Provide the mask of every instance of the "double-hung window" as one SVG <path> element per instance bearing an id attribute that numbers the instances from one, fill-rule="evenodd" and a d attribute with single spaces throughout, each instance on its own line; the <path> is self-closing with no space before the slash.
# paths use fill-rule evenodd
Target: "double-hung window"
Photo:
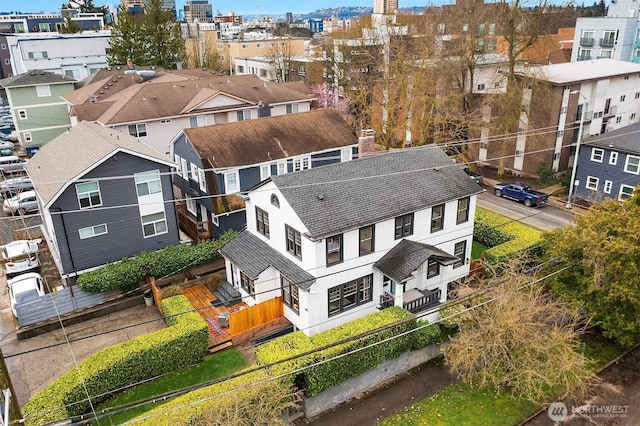
<path id="1" fill-rule="evenodd" d="M 269 216 L 267 212 L 263 210 L 256 206 L 256 221 L 257 231 L 261 234 L 268 238 L 269 238 L 270 234 L 269 221 Z"/>
<path id="2" fill-rule="evenodd" d="M 81 209 L 96 207 L 102 205 L 100 191 L 98 181 L 88 182 L 80 183 L 76 184 L 76 190 L 79 203 Z"/>
<path id="3" fill-rule="evenodd" d="M 288 225 L 285 225 L 286 237 L 286 245 L 287 251 L 296 257 L 300 259 L 302 258 L 301 233 Z"/>
<path id="4" fill-rule="evenodd" d="M 602 149 L 596 148 L 592 148 L 591 155 L 591 161 L 598 162 L 602 163 L 604 156 L 604 150 Z"/>
<path id="5" fill-rule="evenodd" d="M 431 233 L 442 230 L 444 227 L 444 213 L 445 205 L 443 204 L 432 207 L 431 229 Z"/>
<path id="6" fill-rule="evenodd" d="M 299 105 L 296 103 L 292 104 L 287 104 L 286 107 L 286 114 L 298 113 L 299 111 Z"/>
<path id="7" fill-rule="evenodd" d="M 454 247 L 454 256 L 458 258 L 458 259 L 453 265 L 454 269 L 455 268 L 459 267 L 465 264 L 466 260 L 466 249 L 467 241 L 465 240 L 463 241 L 457 242 Z"/>
<path id="8" fill-rule="evenodd" d="M 134 174 L 134 178 L 138 197 L 158 193 L 162 191 L 161 184 L 160 175 L 158 170 L 151 171 Z"/>
<path id="9" fill-rule="evenodd" d="M 339 263 L 343 262 L 343 248 L 342 233 L 334 236 L 328 237 L 326 239 L 326 262 L 327 266 L 333 265 Z"/>
<path id="10" fill-rule="evenodd" d="M 431 278 L 436 276 L 439 275 L 440 271 L 440 265 L 434 258 L 430 258 L 428 259 L 427 272 L 427 278 Z"/>
<path id="11" fill-rule="evenodd" d="M 289 307 L 297 313 L 299 313 L 299 290 L 298 286 L 292 283 L 284 277 L 281 277 L 281 283 L 283 302 L 285 305 Z"/>
<path id="12" fill-rule="evenodd" d="M 255 285 L 253 280 L 243 272 L 241 272 L 241 288 L 246 291 L 249 295 L 253 296 L 255 293 Z"/>
<path id="13" fill-rule="evenodd" d="M 198 116 L 190 117 L 190 126 L 191 128 L 198 127 L 206 126 L 206 116 L 202 115 Z"/>
<path id="14" fill-rule="evenodd" d="M 619 200 L 624 200 L 629 198 L 633 196 L 635 187 L 629 185 L 621 184 L 620 188 L 619 197 L 618 195 Z"/>
<path id="15" fill-rule="evenodd" d="M 403 238 L 409 236 L 413 234 L 413 218 L 415 214 L 412 213 L 401 216 L 395 218 L 395 236 L 394 234 L 395 239 Z"/>
<path id="16" fill-rule="evenodd" d="M 237 121 L 251 120 L 251 110 L 247 109 L 243 110 L 237 111 Z"/>
<path id="17" fill-rule="evenodd" d="M 469 197 L 467 197 L 458 200 L 457 213 L 457 224 L 463 223 L 468 221 L 469 217 L 469 204 L 470 200 Z"/>
<path id="18" fill-rule="evenodd" d="M 375 252 L 374 251 L 374 233 L 375 229 L 374 225 L 369 225 L 359 229 L 359 254 L 360 256 Z"/>
<path id="19" fill-rule="evenodd" d="M 592 176 L 588 176 L 587 178 L 586 187 L 587 189 L 596 190 L 598 189 L 599 179 L 599 178 Z"/>

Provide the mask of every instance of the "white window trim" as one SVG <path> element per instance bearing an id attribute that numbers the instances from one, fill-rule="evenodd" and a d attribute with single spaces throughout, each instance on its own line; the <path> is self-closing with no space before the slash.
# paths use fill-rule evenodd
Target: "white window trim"
<path id="1" fill-rule="evenodd" d="M 270 177 L 271 175 L 271 164 L 267 164 L 265 165 L 261 165 L 260 168 L 260 180 L 262 181 Z"/>
<path id="2" fill-rule="evenodd" d="M 240 186 L 239 175 L 238 171 L 232 171 L 224 174 L 225 194 L 230 194 L 235 193 L 240 191 Z M 235 182 L 231 184 L 229 182 L 229 178 L 232 176 L 236 177 L 235 178 Z"/>
<path id="3" fill-rule="evenodd" d="M 198 168 L 198 177 L 199 187 L 202 192 L 206 192 L 207 191 L 206 178 L 205 170 L 203 169 Z"/>
<path id="4" fill-rule="evenodd" d="M 352 159 L 352 150 L 349 146 L 349 148 L 342 148 L 341 151 L 341 162 L 351 161 Z"/>
<path id="5" fill-rule="evenodd" d="M 17 111 L 17 115 L 19 120 L 24 120 L 28 119 L 27 111 L 24 109 Z"/>
<path id="6" fill-rule="evenodd" d="M 640 174 L 640 157 L 637 156 L 627 155 L 625 163 L 624 172 L 633 174 L 637 175 Z M 629 164 L 629 160 L 631 159 L 635 159 L 639 162 L 635 165 L 636 169 L 635 171 L 630 171 L 628 170 Z"/>
<path id="7" fill-rule="evenodd" d="M 607 194 L 610 194 L 612 189 L 613 182 L 610 180 L 605 180 L 604 185 L 603 192 Z"/>
<path id="8" fill-rule="evenodd" d="M 103 224 L 82 228 L 79 229 L 79 236 L 81 240 L 107 234 L 108 232 L 107 224 L 103 222 Z M 104 232 L 98 232 L 96 229 L 100 227 L 104 227 Z M 88 235 L 83 236 L 83 231 L 91 233 Z"/>
<path id="9" fill-rule="evenodd" d="M 143 233 L 143 238 L 151 238 L 160 235 L 168 233 L 168 229 L 167 224 L 166 215 L 164 211 L 153 213 L 147 215 L 141 216 L 141 221 Z M 164 222 L 164 231 L 159 232 L 155 232 L 150 235 L 145 235 L 144 230 L 145 225 L 161 223 Z M 164 218 L 160 219 L 151 221 L 145 223 L 145 218 L 154 215 L 162 213 L 163 217 Z M 156 229 L 154 225 L 154 231 Z"/>
<path id="10" fill-rule="evenodd" d="M 38 85 L 36 86 L 37 96 L 40 97 L 49 97 L 51 96 L 51 92 L 50 87 L 49 85 Z"/>
<path id="11" fill-rule="evenodd" d="M 189 178 L 189 170 L 188 166 L 187 161 L 185 158 L 181 158 L 181 173 L 182 177 L 184 180 L 188 180 Z"/>
<path id="12" fill-rule="evenodd" d="M 283 174 L 287 174 L 288 171 L 287 166 L 287 161 L 282 161 L 277 163 L 277 174 L 279 175 Z"/>
<path id="13" fill-rule="evenodd" d="M 293 170 L 296 171 L 311 169 L 311 156 L 301 156 L 303 157 L 294 158 L 293 163 Z"/>
<path id="14" fill-rule="evenodd" d="M 190 179 L 197 182 L 198 180 L 198 168 L 194 163 L 190 163 Z"/>
<path id="15" fill-rule="evenodd" d="M 612 165 L 617 165 L 618 153 L 619 152 L 613 151 L 611 152 L 610 153 L 609 164 Z"/>
<path id="16" fill-rule="evenodd" d="M 192 215 L 197 216 L 197 201 L 193 198 L 188 195 L 186 195 L 186 205 L 187 211 L 189 211 Z"/>
<path id="17" fill-rule="evenodd" d="M 33 140 L 31 132 L 24 132 L 23 135 L 25 142 L 32 142 Z"/>
<path id="18" fill-rule="evenodd" d="M 219 227 L 219 217 L 214 215 L 212 215 L 212 219 L 211 221 L 214 226 Z"/>
<path id="19" fill-rule="evenodd" d="M 592 176 L 587 176 L 586 183 L 585 185 L 587 189 L 595 190 L 597 191 L 599 183 L 599 178 Z"/>
<path id="20" fill-rule="evenodd" d="M 630 189 L 632 194 L 635 189 L 634 187 L 629 185 L 622 184 L 621 183 L 619 192 L 618 197 L 619 200 L 624 200 L 631 196 L 627 194 L 624 194 L 623 190 L 629 188 Z M 625 198 L 623 198 L 623 193 L 625 196 Z"/>
<path id="21" fill-rule="evenodd" d="M 134 174 L 134 179 L 138 198 L 143 197 L 154 194 L 162 193 L 162 185 L 159 170 L 150 170 L 152 171 L 142 172 Z M 148 190 L 148 194 L 140 194 L 139 189 L 139 185 L 145 184 Z M 157 182 L 157 188 L 154 188 L 153 182 Z"/>
<path id="22" fill-rule="evenodd" d="M 592 148 L 591 155 L 591 161 L 602 163 L 604 156 L 604 150 L 602 149 L 596 148 Z"/>
<path id="23" fill-rule="evenodd" d="M 100 189 L 100 185 L 98 181 L 90 181 L 86 182 L 83 182 L 76 184 L 76 192 L 79 208 L 83 210 L 101 206 L 103 205 L 101 193 Z M 78 185 L 80 185 L 84 183 L 93 183 L 95 182 L 97 186 L 97 191 L 100 199 L 100 203 L 98 204 L 93 205 L 93 204 L 86 207 L 82 207 L 80 200 L 80 195 L 83 194 L 88 194 L 91 192 L 85 192 L 79 193 L 78 190 Z M 91 197 L 88 198 L 91 199 Z"/>

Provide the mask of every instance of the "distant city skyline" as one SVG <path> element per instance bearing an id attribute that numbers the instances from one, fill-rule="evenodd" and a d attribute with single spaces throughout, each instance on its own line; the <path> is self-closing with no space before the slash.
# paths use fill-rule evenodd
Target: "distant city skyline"
<path id="1" fill-rule="evenodd" d="M 308 0 L 303 2 L 291 0 L 229 0 L 225 1 L 217 0 L 208 0 L 213 7 L 214 15 L 218 10 L 225 16 L 230 10 L 239 15 L 249 14 L 254 15 L 258 12 L 261 16 L 272 14 L 282 14 L 288 12 L 296 14 L 306 13 L 325 8 L 350 7 L 373 7 L 374 0 Z M 43 12 L 47 13 L 58 12 L 61 4 L 68 2 L 61 0 L 30 0 L 26 2 L 22 0 L 1 0 L 0 5 L 0 12 L 19 11 L 25 13 L 32 13 Z M 108 1 L 94 0 L 94 4 L 98 6 L 107 4 L 116 5 L 120 3 L 116 0 Z M 176 9 L 182 9 L 187 0 L 176 0 Z M 401 1 L 400 6 L 410 6 Z"/>

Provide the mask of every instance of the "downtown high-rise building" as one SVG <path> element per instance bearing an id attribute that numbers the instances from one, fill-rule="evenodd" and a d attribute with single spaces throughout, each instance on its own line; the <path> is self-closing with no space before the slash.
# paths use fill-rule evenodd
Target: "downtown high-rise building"
<path id="1" fill-rule="evenodd" d="M 382 14 L 387 15 L 394 14 L 398 9 L 398 0 L 374 0 L 374 4 L 373 13 L 376 14 Z"/>

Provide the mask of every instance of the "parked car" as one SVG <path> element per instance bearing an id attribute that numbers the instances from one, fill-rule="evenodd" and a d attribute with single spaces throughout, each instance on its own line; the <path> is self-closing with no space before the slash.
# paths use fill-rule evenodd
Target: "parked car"
<path id="1" fill-rule="evenodd" d="M 38 245 L 43 241 L 40 239 L 32 240 L 19 240 L 13 241 L 6 245 L 0 246 L 0 252 L 5 269 L 5 273 L 8 278 L 27 272 L 39 269 L 40 265 L 38 255 Z"/>
<path id="2" fill-rule="evenodd" d="M 18 194 L 29 190 L 33 190 L 34 187 L 30 178 L 26 176 L 21 177 L 13 178 L 4 180 L 0 185 L 0 198 L 5 199 L 11 198 Z"/>
<path id="3" fill-rule="evenodd" d="M 534 190 L 529 186 L 523 183 L 507 183 L 509 184 L 499 183 L 494 186 L 494 192 L 496 196 L 508 198 L 516 201 L 523 202 L 527 207 L 534 206 L 542 206 L 548 203 L 548 194 Z"/>
<path id="4" fill-rule="evenodd" d="M 481 185 L 483 181 L 483 177 L 481 174 L 471 171 L 469 167 L 465 165 L 464 167 L 463 165 L 463 169 L 467 175 L 477 183 Z"/>
<path id="5" fill-rule="evenodd" d="M 5 156 L 0 158 L 0 173 L 4 177 L 14 174 L 20 174 L 25 172 L 24 168 L 27 160 L 20 158 L 16 156 Z"/>
<path id="6" fill-rule="evenodd" d="M 14 215 L 19 213 L 24 214 L 32 212 L 37 212 L 39 208 L 35 191 L 33 189 L 28 191 L 22 192 L 11 198 L 5 199 L 3 205 L 3 210 L 6 214 L 10 214 Z"/>
<path id="7" fill-rule="evenodd" d="M 31 302 L 37 299 L 45 294 L 44 287 L 44 283 L 41 275 L 35 272 L 22 274 L 8 280 L 8 285 L 11 308 L 14 316 L 17 317 L 16 305 L 19 305 Z"/>

